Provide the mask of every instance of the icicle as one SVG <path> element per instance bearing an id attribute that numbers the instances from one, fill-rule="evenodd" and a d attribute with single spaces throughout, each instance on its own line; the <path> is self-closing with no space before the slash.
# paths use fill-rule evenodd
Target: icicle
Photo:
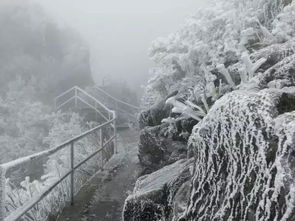
<path id="1" fill-rule="evenodd" d="M 242 61 L 245 65 L 246 67 L 246 71 L 248 74 L 248 79 L 252 78 L 253 77 L 252 70 L 252 63 L 249 57 L 248 53 L 244 52 L 241 57 Z"/>
<path id="2" fill-rule="evenodd" d="M 201 99 L 201 100 L 205 107 L 208 114 L 210 108 L 209 107 L 208 102 L 207 104 L 207 100 L 205 94 L 202 94 Z"/>
<path id="3" fill-rule="evenodd" d="M 222 85 L 222 81 L 220 78 L 219 83 L 218 92 L 218 96 L 221 96 L 222 92 L 223 84 Z"/>

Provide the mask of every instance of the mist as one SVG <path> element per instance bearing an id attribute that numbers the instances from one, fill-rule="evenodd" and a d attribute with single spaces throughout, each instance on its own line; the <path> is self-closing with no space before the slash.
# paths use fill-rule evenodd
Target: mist
<path id="1" fill-rule="evenodd" d="M 132 221 L 163 220 L 167 221 L 212 220 L 294 220 L 295 214 L 295 132 L 295 15 L 295 0 L 116 0 L 0 0 L 0 220 L 63 221 Z"/>
<path id="2" fill-rule="evenodd" d="M 148 50 L 152 41 L 161 36 L 165 36 L 177 30 L 187 17 L 194 13 L 196 10 L 204 5 L 206 1 L 202 0 L 160 0 L 141 1 L 131 0 L 124 1 L 88 0 L 84 1 L 76 0 L 44 0 L 35 2 L 42 4 L 45 9 L 60 25 L 69 26 L 77 30 L 88 45 L 91 55 L 91 67 L 93 78 L 97 84 L 101 84 L 116 80 L 127 83 L 132 89 L 140 90 L 140 86 L 145 83 L 150 76 L 148 71 L 153 64 L 148 57 Z"/>

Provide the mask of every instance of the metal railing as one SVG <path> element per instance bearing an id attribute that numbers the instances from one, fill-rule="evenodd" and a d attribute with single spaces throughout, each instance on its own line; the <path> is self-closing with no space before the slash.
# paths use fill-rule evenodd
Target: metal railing
<path id="1" fill-rule="evenodd" d="M 112 142 L 114 145 L 115 152 L 117 152 L 117 144 L 116 139 L 117 135 L 116 126 L 116 113 L 103 105 L 103 104 L 83 90 L 77 87 L 74 87 L 57 97 L 55 101 L 56 108 L 59 109 L 73 100 L 76 106 L 78 101 L 80 101 L 95 110 L 104 117 L 104 119 L 107 121 L 55 147 L 48 150 L 25 157 L 0 165 L 0 220 L 9 221 L 19 220 L 22 217 L 33 208 L 52 191 L 56 187 L 67 178 L 70 177 L 70 199 L 72 206 L 74 203 L 74 198 L 75 194 L 74 185 L 74 177 L 75 171 L 88 161 L 98 154 L 104 151 Z M 42 157 L 48 157 L 70 146 L 70 169 L 61 176 L 53 184 L 49 186 L 39 195 L 31 199 L 27 204 L 20 207 L 15 210 L 5 218 L 5 176 L 7 171 Z M 100 148 L 76 164 L 74 163 L 75 149 L 75 143 L 88 136 L 99 131 L 100 139 Z M 103 131 L 103 129 L 109 127 L 113 127 L 113 134 L 109 136 L 105 142 Z M 66 101 L 62 101 L 67 95 L 73 93 L 73 96 L 69 96 Z M 100 110 L 103 109 L 107 116 Z"/>
<path id="2" fill-rule="evenodd" d="M 101 102 L 96 98 L 80 88 L 76 86 L 75 86 L 70 89 L 55 98 L 55 109 L 58 110 L 65 106 L 74 102 L 74 107 L 77 108 L 78 106 L 78 102 L 80 102 L 85 105 L 97 112 L 98 114 L 106 120 L 108 120 L 109 116 L 109 114 L 113 111 L 107 107 Z"/>
<path id="3" fill-rule="evenodd" d="M 100 87 L 96 85 L 95 86 L 88 88 L 90 94 L 95 97 L 100 99 L 100 101 L 117 112 L 118 122 L 123 125 L 125 124 L 123 123 L 130 123 L 132 122 L 136 124 L 138 119 L 138 115 L 141 109 L 137 106 L 121 100 L 117 98 L 110 94 Z"/>
<path id="4" fill-rule="evenodd" d="M 98 86 L 97 85 L 93 87 L 95 88 L 95 89 L 102 93 L 106 96 L 113 100 L 114 102 L 115 100 L 116 105 L 121 104 L 125 106 L 129 107 L 137 111 L 140 111 L 140 107 L 134 105 L 123 101 L 111 95 L 104 90 Z"/>

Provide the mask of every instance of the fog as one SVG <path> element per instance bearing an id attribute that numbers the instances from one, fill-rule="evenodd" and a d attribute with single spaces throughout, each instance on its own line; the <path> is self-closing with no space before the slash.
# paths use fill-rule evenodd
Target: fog
<path id="1" fill-rule="evenodd" d="M 148 56 L 148 49 L 152 41 L 158 37 L 165 36 L 172 32 L 176 31 L 188 16 L 194 13 L 196 9 L 204 5 L 206 1 L 202 0 L 151 0 L 147 1 L 129 0 L 122 1 L 108 0 L 39 0 L 35 0 L 45 8 L 46 12 L 50 14 L 61 25 L 69 26 L 77 30 L 87 43 L 91 53 L 91 66 L 93 77 L 98 84 L 115 79 L 122 81 L 130 85 L 130 87 L 138 90 L 141 84 L 145 83 L 149 76 L 149 68 L 153 65 Z"/>
<path id="2" fill-rule="evenodd" d="M 134 105 L 140 105 L 141 85 L 144 85 L 149 77 L 149 69 L 155 65 L 149 60 L 148 51 L 152 41 L 159 37 L 166 36 L 175 31 L 184 23 L 185 18 L 192 14 L 204 4 L 199 0 L 180 1 L 182 0 L 143 1 L 127 0 L 123 1 L 69 0 L 0 0 L 0 135 L 0 162 L 7 161 L 43 150 L 51 145 L 47 139 L 54 124 L 58 127 L 66 122 L 52 121 L 60 117 L 55 108 L 54 98 L 76 85 L 95 95 L 100 95 L 93 86 L 93 82 L 101 86 L 104 82 L 104 89 L 117 98 Z M 63 132 L 58 132 L 64 139 Z M 67 117 L 65 121 L 72 118 Z M 17 152 L 16 147 L 20 148 Z"/>

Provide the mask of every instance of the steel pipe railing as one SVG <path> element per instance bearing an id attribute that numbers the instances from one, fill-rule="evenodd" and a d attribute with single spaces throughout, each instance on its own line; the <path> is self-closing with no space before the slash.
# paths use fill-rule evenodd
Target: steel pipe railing
<path id="1" fill-rule="evenodd" d="M 116 112 L 111 110 L 107 108 L 91 96 L 90 96 L 85 92 L 77 87 L 75 87 L 62 94 L 68 94 L 71 90 L 75 90 L 75 98 L 81 99 L 79 96 L 79 92 L 81 92 L 96 103 L 106 110 L 108 114 L 107 118 L 105 118 L 107 122 L 97 126 L 51 149 L 34 154 L 6 163 L 0 165 L 0 220 L 8 221 L 12 221 L 17 220 L 23 216 L 28 212 L 50 193 L 54 190 L 54 188 L 70 176 L 70 195 L 71 205 L 73 205 L 75 196 L 74 183 L 75 170 L 76 170 L 91 159 L 98 154 L 103 151 L 113 142 L 114 146 L 115 152 L 117 152 L 117 143 L 116 116 Z M 70 170 L 63 175 L 55 182 L 44 190 L 41 194 L 37 196 L 32 198 L 27 204 L 23 206 L 18 208 L 5 218 L 5 179 L 6 171 L 15 167 L 20 166 L 26 163 L 42 157 L 48 157 L 59 151 L 63 150 L 65 148 L 70 145 Z M 96 132 L 99 132 L 100 138 L 100 148 L 94 152 L 77 164 L 75 165 L 74 159 L 75 155 L 75 143 L 80 140 Z M 113 133 L 111 137 L 105 142 L 103 142 L 104 138 L 102 130 L 110 126 L 113 128 Z M 102 161 L 101 168 L 103 168 L 104 164 L 104 160 L 102 156 L 101 161 Z M 60 98 L 63 96 L 59 96 L 55 101 Z"/>

